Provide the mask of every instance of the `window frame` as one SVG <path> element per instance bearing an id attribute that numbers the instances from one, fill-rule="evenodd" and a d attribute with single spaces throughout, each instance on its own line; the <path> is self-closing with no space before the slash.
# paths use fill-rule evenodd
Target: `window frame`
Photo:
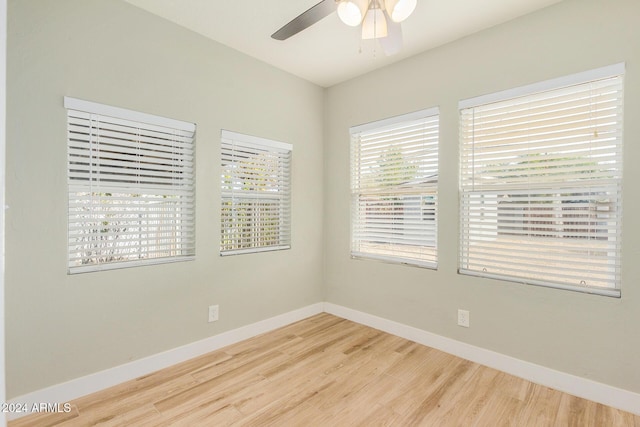
<path id="1" fill-rule="evenodd" d="M 526 284 L 580 292 L 615 297 L 621 297 L 621 271 L 622 205 L 622 164 L 624 115 L 623 108 L 625 63 L 617 63 L 609 66 L 561 77 L 465 100 L 459 101 L 460 127 L 460 205 L 460 223 L 459 274 L 496 279 Z M 523 98 L 593 83 L 611 78 L 620 78 L 620 106 L 616 116 L 620 119 L 614 123 L 619 129 L 620 136 L 616 137 L 614 153 L 618 153 L 619 161 L 615 163 L 617 180 L 607 188 L 615 190 L 616 199 L 615 204 L 615 231 L 612 237 L 607 234 L 607 242 L 612 242 L 615 249 L 613 258 L 609 256 L 610 250 L 605 248 L 609 262 L 613 259 L 612 275 L 614 283 L 613 287 L 599 286 L 590 286 L 584 281 L 579 284 L 570 284 L 547 280 L 537 280 L 531 273 L 528 277 L 505 274 L 494 274 L 490 272 L 466 268 L 465 258 L 468 262 L 470 244 L 464 239 L 469 239 L 465 231 L 467 226 L 464 218 L 470 218 L 464 209 L 470 209 L 466 201 L 464 168 L 465 142 L 463 112 L 478 107 L 488 106 L 494 103 L 514 101 L 514 104 Z M 547 180 L 540 184 L 529 187 L 538 191 L 551 193 L 574 186 L 551 186 Z M 575 190 L 571 197 L 577 197 Z M 566 236 L 560 236 L 564 240 L 568 240 Z M 561 158 L 561 162 L 570 162 Z M 499 217 L 496 224 L 500 226 Z M 561 226 L 566 227 L 563 221 Z"/>
<path id="2" fill-rule="evenodd" d="M 67 112 L 67 188 L 68 192 L 67 271 L 69 275 L 84 273 L 195 260 L 195 138 L 196 124 L 65 96 L 63 104 Z M 101 261 L 103 254 L 90 257 L 98 260 L 88 264 L 72 265 L 72 252 L 83 246 L 77 244 L 76 233 L 71 231 L 78 228 L 78 224 L 88 224 L 86 219 L 75 221 L 80 215 L 77 206 L 85 192 L 91 215 L 112 215 L 106 207 L 91 208 L 100 205 L 114 194 L 122 194 L 121 202 L 131 201 L 134 207 L 141 199 L 133 195 L 150 195 L 148 203 L 140 204 L 144 212 L 151 212 L 150 207 L 158 197 L 176 197 L 171 212 L 180 215 L 168 220 L 172 225 L 166 228 L 166 221 L 162 232 L 157 225 L 155 239 L 161 239 L 165 242 L 145 246 L 156 250 L 146 253 L 146 258 L 130 259 L 143 252 L 124 253 L 125 260 L 111 261 Z M 100 119 L 103 123 L 117 123 L 120 128 L 138 129 L 138 138 L 148 131 L 171 136 L 146 145 L 158 144 L 157 150 L 170 150 L 166 142 L 172 138 L 181 139 L 182 148 L 174 148 L 169 151 L 174 171 L 170 172 L 162 162 L 157 160 L 152 180 L 161 180 L 163 184 L 154 184 L 154 197 L 149 184 L 126 184 L 127 178 L 123 178 L 132 168 L 124 166 L 127 161 L 139 166 L 145 162 L 130 160 L 120 160 L 133 140 L 130 132 L 116 131 L 113 137 L 122 141 L 113 146 L 111 160 L 105 160 L 105 156 L 100 155 L 100 144 L 106 144 L 99 135 L 92 134 L 93 129 L 105 129 L 106 125 L 100 127 Z M 144 228 L 141 221 L 136 225 L 128 225 L 137 231 L 129 232 L 139 236 L 139 245 L 134 244 L 130 246 L 138 250 L 142 247 L 143 235 L 149 240 L 150 227 Z M 106 163 L 110 163 L 112 185 L 101 183 L 101 178 L 106 172 L 99 173 Z M 70 123 L 78 120 L 88 121 L 88 134 L 83 137 L 77 126 Z M 116 219 L 125 223 L 134 211 L 124 208 Z M 112 251 L 118 236 L 104 247 Z M 80 144 L 89 157 L 72 147 Z M 165 256 L 154 256 L 158 252 L 173 253 Z M 165 237 L 167 233 L 173 234 L 173 239 Z M 85 171 L 77 172 L 80 164 Z M 148 147 L 144 153 L 154 153 Z M 172 178 L 157 178 L 164 174 Z M 157 165 L 163 165 L 166 170 L 162 170 Z M 97 157 L 91 157 L 94 149 Z M 167 250 L 166 245 L 174 246 Z M 121 165 L 114 165 L 117 160 Z"/>
<path id="3" fill-rule="evenodd" d="M 349 131 L 350 135 L 350 187 L 351 199 L 350 240 L 350 253 L 352 259 L 374 260 L 396 264 L 406 265 L 437 270 L 438 266 L 438 197 L 439 179 L 438 172 L 440 133 L 440 110 L 438 106 L 421 110 L 351 127 Z M 435 183 L 424 184 L 411 187 L 416 189 L 410 194 L 420 197 L 420 211 L 425 211 L 422 207 L 423 197 L 431 197 L 433 207 L 425 209 L 433 215 L 433 224 L 426 229 L 433 233 L 429 238 L 434 242 L 428 251 L 428 255 L 422 254 L 422 258 L 401 255 L 398 249 L 381 250 L 388 253 L 375 253 L 373 249 L 363 250 L 361 245 L 366 243 L 366 224 L 363 220 L 360 208 L 361 199 L 368 190 L 361 185 L 361 179 L 364 171 L 358 166 L 362 155 L 360 143 L 360 136 L 378 132 L 396 131 L 394 129 L 419 121 L 425 121 L 425 126 L 435 124 L 435 140 L 425 137 L 423 141 L 425 146 L 423 154 L 428 153 L 435 156 Z M 392 229 L 387 227 L 382 233 L 387 233 L 386 240 L 380 242 L 385 245 L 398 246 L 405 243 L 392 242 L 392 238 L 387 234 Z M 417 167 L 429 168 L 433 166 L 429 161 L 425 160 Z M 389 192 L 373 190 L 373 197 L 377 191 L 379 197 Z M 395 191 L 395 197 L 407 196 L 409 194 Z M 410 246 L 415 248 L 428 247 L 428 245 L 415 244 Z M 406 206 L 404 198 L 401 205 Z M 403 211 L 403 221 L 406 221 Z M 421 212 L 420 217 L 425 216 Z M 426 243 L 425 239 L 420 243 Z"/>

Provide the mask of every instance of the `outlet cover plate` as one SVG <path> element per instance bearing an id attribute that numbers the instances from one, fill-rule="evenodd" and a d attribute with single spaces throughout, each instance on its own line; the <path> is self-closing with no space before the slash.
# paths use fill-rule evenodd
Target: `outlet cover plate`
<path id="1" fill-rule="evenodd" d="M 208 322 L 214 322 L 218 320 L 219 316 L 219 306 L 217 305 L 211 305 L 210 307 L 209 305 L 208 316 Z"/>
<path id="2" fill-rule="evenodd" d="M 470 327 L 470 312 L 467 310 L 458 309 L 458 325 L 464 327 Z"/>

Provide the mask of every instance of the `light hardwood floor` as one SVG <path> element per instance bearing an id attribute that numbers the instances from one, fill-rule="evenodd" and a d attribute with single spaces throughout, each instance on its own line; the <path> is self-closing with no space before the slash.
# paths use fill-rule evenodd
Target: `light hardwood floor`
<path id="1" fill-rule="evenodd" d="M 327 314 L 321 314 L 277 330 L 71 402 L 72 412 L 65 414 L 37 414 L 11 422 L 9 427 L 28 426 L 218 426 L 231 425 L 254 426 L 500 426 L 621 426 L 640 427 L 640 417 L 599 404 L 565 394 L 362 325 Z"/>

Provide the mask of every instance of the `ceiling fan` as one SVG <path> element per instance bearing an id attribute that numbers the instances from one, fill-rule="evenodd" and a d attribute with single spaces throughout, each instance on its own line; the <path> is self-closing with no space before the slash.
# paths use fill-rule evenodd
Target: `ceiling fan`
<path id="1" fill-rule="evenodd" d="M 402 33 L 400 25 L 414 10 L 417 4 L 417 0 L 323 0 L 298 16 L 270 36 L 275 40 L 285 40 L 309 27 L 337 10 L 339 18 L 347 25 L 355 27 L 362 25 L 362 39 L 378 39 L 386 55 L 396 54 L 400 50 L 402 43 Z"/>

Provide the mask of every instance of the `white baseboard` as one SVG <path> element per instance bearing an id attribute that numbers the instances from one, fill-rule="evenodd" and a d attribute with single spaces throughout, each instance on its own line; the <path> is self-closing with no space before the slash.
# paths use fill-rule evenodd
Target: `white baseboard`
<path id="1" fill-rule="evenodd" d="M 92 374 L 30 393 L 11 399 L 9 403 L 24 405 L 27 409 L 44 402 L 63 404 L 72 400 L 142 376 L 244 340 L 323 312 L 323 303 L 317 303 L 312 305 L 245 326 L 167 351 Z M 7 419 L 11 420 L 30 414 L 28 412 L 10 413 Z"/>
<path id="2" fill-rule="evenodd" d="M 560 391 L 640 415 L 640 394 L 607 385 L 521 360 L 435 334 L 413 327 L 331 303 L 318 303 L 245 326 L 183 346 L 70 381 L 33 392 L 10 400 L 10 404 L 26 404 L 29 409 L 34 405 L 47 402 L 62 404 L 75 399 L 142 376 L 278 328 L 320 313 L 325 312 L 411 340 L 416 342 Z M 9 420 L 16 419 L 29 413 L 9 414 Z"/>
<path id="3" fill-rule="evenodd" d="M 386 319 L 331 303 L 324 303 L 324 311 L 331 314 L 416 342 L 495 369 L 566 393 L 636 414 L 640 416 L 640 394 L 562 372 L 458 341 Z"/>

